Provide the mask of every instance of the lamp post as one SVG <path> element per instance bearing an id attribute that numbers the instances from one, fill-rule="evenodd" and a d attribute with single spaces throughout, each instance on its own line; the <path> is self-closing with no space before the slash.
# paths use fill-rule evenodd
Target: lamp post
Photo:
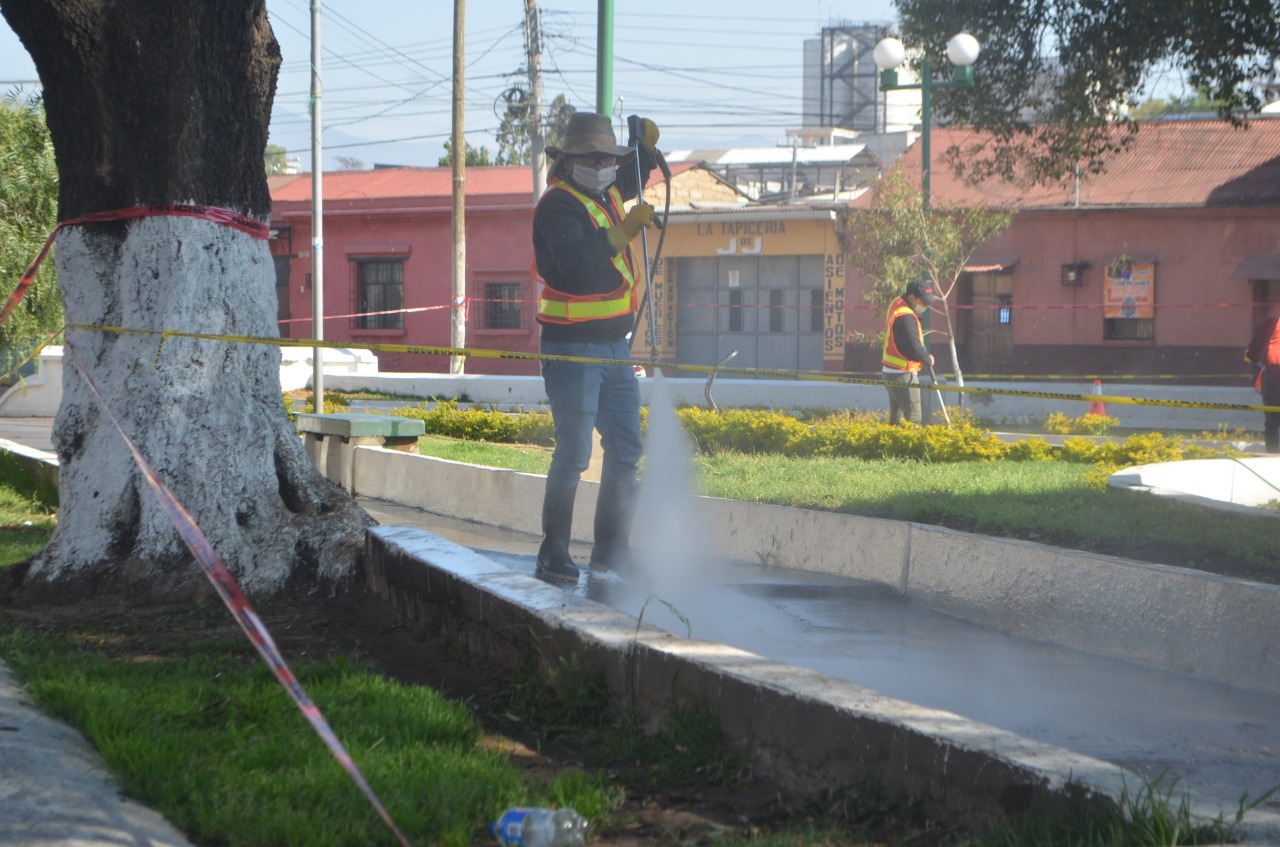
<path id="1" fill-rule="evenodd" d="M 873 60 L 880 71 L 880 90 L 884 92 L 903 90 L 921 90 L 922 205 L 926 218 L 930 210 L 930 185 L 931 163 L 930 134 L 933 88 L 973 87 L 973 66 L 980 52 L 978 41 L 969 33 L 958 33 L 947 44 L 947 56 L 954 67 L 951 79 L 934 80 L 930 59 L 926 56 L 921 60 L 919 84 L 899 84 L 897 69 L 905 62 L 906 51 L 901 41 L 892 37 L 883 39 L 874 47 Z"/>
<path id="2" fill-rule="evenodd" d="M 979 42 L 972 35 L 962 32 L 952 37 L 947 44 L 947 57 L 953 66 L 952 79 L 935 80 L 930 60 L 927 55 L 922 58 L 920 68 L 920 83 L 899 84 L 897 69 L 906 59 L 906 50 L 900 39 L 889 37 L 878 41 L 873 52 L 873 59 L 880 72 L 880 91 L 887 92 L 901 90 L 921 90 L 922 213 L 927 225 L 931 208 L 930 180 L 932 163 L 930 142 L 932 95 L 933 88 L 973 87 L 974 81 L 972 66 L 980 52 Z M 927 309 L 921 319 L 922 330 L 927 334 L 930 330 L 930 313 Z M 928 370 L 936 389 L 937 381 L 931 364 Z M 945 415 L 945 405 L 938 394 Z"/>

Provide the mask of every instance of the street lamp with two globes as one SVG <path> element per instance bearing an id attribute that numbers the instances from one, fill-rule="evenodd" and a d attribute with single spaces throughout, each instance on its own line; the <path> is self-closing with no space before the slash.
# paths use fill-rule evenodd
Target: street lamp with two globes
<path id="1" fill-rule="evenodd" d="M 880 72 L 880 90 L 886 92 L 900 90 L 921 90 L 922 195 L 924 211 L 927 217 L 930 209 L 930 183 L 931 161 L 930 137 L 933 88 L 973 87 L 974 81 L 972 65 L 978 57 L 981 48 L 975 37 L 963 32 L 954 36 L 947 44 L 947 56 L 953 67 L 952 79 L 934 80 L 929 57 L 922 58 L 920 66 L 920 82 L 911 84 L 899 84 L 897 69 L 906 59 L 906 49 L 899 39 L 891 37 L 882 39 L 874 48 L 873 59 Z"/>

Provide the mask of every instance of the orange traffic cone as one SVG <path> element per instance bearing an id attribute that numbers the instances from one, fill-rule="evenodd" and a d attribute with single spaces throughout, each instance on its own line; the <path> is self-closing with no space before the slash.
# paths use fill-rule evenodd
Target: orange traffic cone
<path id="1" fill-rule="evenodd" d="M 1105 405 L 1101 400 L 1094 400 L 1090 402 L 1088 413 L 1102 416 L 1106 416 Z M 1094 395 L 1099 396 L 1103 393 L 1100 379 L 1095 379 L 1093 391 Z"/>

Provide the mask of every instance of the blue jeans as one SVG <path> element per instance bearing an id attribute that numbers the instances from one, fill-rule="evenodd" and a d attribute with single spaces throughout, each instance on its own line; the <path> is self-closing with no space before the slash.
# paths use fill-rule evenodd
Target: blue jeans
<path id="1" fill-rule="evenodd" d="M 553 417 L 556 444 L 547 478 L 547 492 L 565 494 L 576 489 L 581 476 L 589 465 L 592 447 L 592 429 L 599 429 L 603 451 L 601 475 L 602 488 L 629 488 L 634 486 L 643 449 L 640 427 L 640 393 L 638 380 L 631 365 L 543 361 L 542 371 Z M 631 354 L 627 341 L 586 343 L 542 340 L 541 353 L 629 361 Z"/>

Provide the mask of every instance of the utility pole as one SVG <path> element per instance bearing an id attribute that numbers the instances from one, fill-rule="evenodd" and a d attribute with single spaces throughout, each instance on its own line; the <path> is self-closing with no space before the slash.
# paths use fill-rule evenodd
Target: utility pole
<path id="1" fill-rule="evenodd" d="M 452 139 L 452 235 L 453 257 L 451 327 L 451 346 L 459 349 L 465 346 L 466 336 L 465 164 L 466 148 L 464 133 L 464 82 L 465 0 L 454 0 Z M 449 374 L 462 374 L 464 370 L 465 356 L 453 355 L 450 359 Z"/>
<path id="2" fill-rule="evenodd" d="M 614 0 L 598 0 L 597 27 L 597 76 L 596 109 L 597 113 L 612 118 L 614 47 Z"/>
<path id="3" fill-rule="evenodd" d="M 540 20 L 535 0 L 525 0 L 525 29 L 527 56 L 527 66 L 531 92 L 528 113 L 528 129 L 530 137 L 531 162 L 533 177 L 533 199 L 536 203 L 546 188 L 545 139 L 542 116 L 542 82 L 540 72 L 541 35 Z"/>
<path id="4" fill-rule="evenodd" d="M 323 166 L 322 157 L 321 98 L 321 0 L 311 0 L 311 77 L 312 191 L 312 233 L 313 339 L 324 340 L 323 276 L 323 210 L 322 187 Z M 316 414 L 324 413 L 323 347 L 314 347 L 313 352 L 313 406 Z"/>

